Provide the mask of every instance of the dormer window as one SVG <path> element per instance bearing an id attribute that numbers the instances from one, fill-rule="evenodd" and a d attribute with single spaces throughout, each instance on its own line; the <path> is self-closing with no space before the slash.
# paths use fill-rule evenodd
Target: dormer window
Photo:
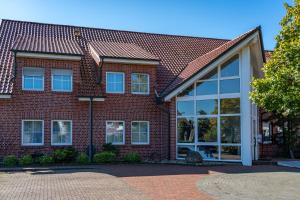
<path id="1" fill-rule="evenodd" d="M 71 92 L 72 90 L 72 70 L 58 69 L 53 69 L 52 72 L 52 91 L 63 92 Z"/>
<path id="2" fill-rule="evenodd" d="M 23 90 L 36 91 L 43 91 L 44 89 L 44 69 L 42 68 L 37 68 L 25 67 L 27 68 L 23 68 L 22 84 L 22 88 Z"/>

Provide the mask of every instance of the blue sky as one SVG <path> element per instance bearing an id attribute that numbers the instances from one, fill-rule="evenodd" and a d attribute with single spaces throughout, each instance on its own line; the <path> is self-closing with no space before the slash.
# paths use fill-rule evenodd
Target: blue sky
<path id="1" fill-rule="evenodd" d="M 281 19 L 285 14 L 285 10 L 283 6 L 284 2 L 292 3 L 292 0 L 186 0 L 93 0 L 9 0 L 0 0 L 0 19 L 13 19 L 31 21 L 74 25 L 94 27 L 135 31 L 159 33 L 197 36 L 212 37 L 230 39 L 259 25 L 262 25 L 265 49 L 273 49 L 275 45 L 274 38 L 280 29 L 279 23 Z"/>

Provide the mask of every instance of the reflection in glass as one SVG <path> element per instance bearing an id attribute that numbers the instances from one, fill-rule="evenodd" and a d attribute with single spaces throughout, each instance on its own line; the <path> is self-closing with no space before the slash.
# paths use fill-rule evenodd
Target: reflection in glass
<path id="1" fill-rule="evenodd" d="M 239 76 L 239 58 L 237 54 L 236 56 L 235 56 L 221 66 L 221 77 L 228 77 L 235 76 Z"/>
<path id="2" fill-rule="evenodd" d="M 210 146 L 204 145 L 206 146 L 200 145 L 202 146 L 197 146 L 197 150 L 201 155 L 203 158 L 204 159 L 218 159 L 218 147 L 216 146 Z"/>
<path id="3" fill-rule="evenodd" d="M 180 116 L 185 116 L 194 115 L 194 101 L 178 101 L 177 104 L 177 115 Z"/>
<path id="4" fill-rule="evenodd" d="M 198 82 L 196 86 L 196 95 L 208 95 L 217 94 L 218 90 L 218 86 L 216 85 L 218 85 L 217 81 L 205 81 L 203 82 Z"/>
<path id="5" fill-rule="evenodd" d="M 194 92 L 195 88 L 194 90 L 194 84 L 192 85 L 179 94 L 178 97 L 190 96 L 194 96 Z"/>
<path id="6" fill-rule="evenodd" d="M 217 142 L 217 118 L 200 118 L 197 120 L 198 132 L 198 141 L 201 142 Z"/>
<path id="7" fill-rule="evenodd" d="M 185 158 L 187 155 L 189 151 L 194 151 L 194 146 L 178 146 L 177 149 L 177 157 L 180 158 Z"/>
<path id="8" fill-rule="evenodd" d="M 236 114 L 240 113 L 240 99 L 238 98 L 228 98 L 226 99 L 221 99 L 220 102 L 220 110 L 221 114 Z"/>
<path id="9" fill-rule="evenodd" d="M 199 115 L 206 115 L 217 114 L 218 112 L 218 103 L 217 99 L 210 99 L 206 100 L 200 100 L 196 101 L 196 113 Z"/>
<path id="10" fill-rule="evenodd" d="M 220 83 L 220 92 L 221 94 L 228 93 L 239 93 L 240 91 L 240 79 L 228 79 L 226 80 L 221 80 Z"/>
<path id="11" fill-rule="evenodd" d="M 224 160 L 241 160 L 241 147 L 239 146 L 222 146 L 221 151 L 221 159 Z"/>
<path id="12" fill-rule="evenodd" d="M 193 118 L 178 118 L 177 121 L 177 137 L 178 143 L 193 143 L 194 141 L 194 136 L 195 132 L 194 127 L 194 122 Z"/>
<path id="13" fill-rule="evenodd" d="M 224 143 L 240 143 L 240 117 L 238 116 L 222 116 L 220 120 L 221 122 L 221 142 Z"/>

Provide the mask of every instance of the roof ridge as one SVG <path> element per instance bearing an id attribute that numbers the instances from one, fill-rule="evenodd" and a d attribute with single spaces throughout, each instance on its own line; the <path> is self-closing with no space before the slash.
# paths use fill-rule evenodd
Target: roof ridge
<path id="1" fill-rule="evenodd" d="M 37 24 L 45 25 L 64 26 L 77 28 L 92 29 L 101 30 L 114 31 L 125 32 L 141 34 L 154 35 L 162 36 L 177 37 L 187 38 L 204 39 L 219 40 L 226 41 L 230 41 L 230 39 L 220 38 L 208 37 L 198 36 L 180 35 L 173 34 L 159 33 L 143 32 L 137 31 L 123 30 L 104 28 L 91 27 L 75 25 L 60 24 L 52 23 L 36 22 L 20 20 L 6 19 L 1 19 L 1 22 L 5 21 L 9 21 L 26 23 Z"/>

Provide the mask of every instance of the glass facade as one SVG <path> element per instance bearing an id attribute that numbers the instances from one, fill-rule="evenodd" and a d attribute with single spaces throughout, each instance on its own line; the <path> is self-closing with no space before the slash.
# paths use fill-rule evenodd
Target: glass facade
<path id="1" fill-rule="evenodd" d="M 177 159 L 184 159 L 189 150 L 198 151 L 205 160 L 231 160 L 229 161 L 241 160 L 241 143 L 240 90 L 240 80 L 239 57 L 240 56 L 236 55 L 222 65 L 217 66 L 206 75 L 187 88 L 188 89 L 177 96 Z"/>

